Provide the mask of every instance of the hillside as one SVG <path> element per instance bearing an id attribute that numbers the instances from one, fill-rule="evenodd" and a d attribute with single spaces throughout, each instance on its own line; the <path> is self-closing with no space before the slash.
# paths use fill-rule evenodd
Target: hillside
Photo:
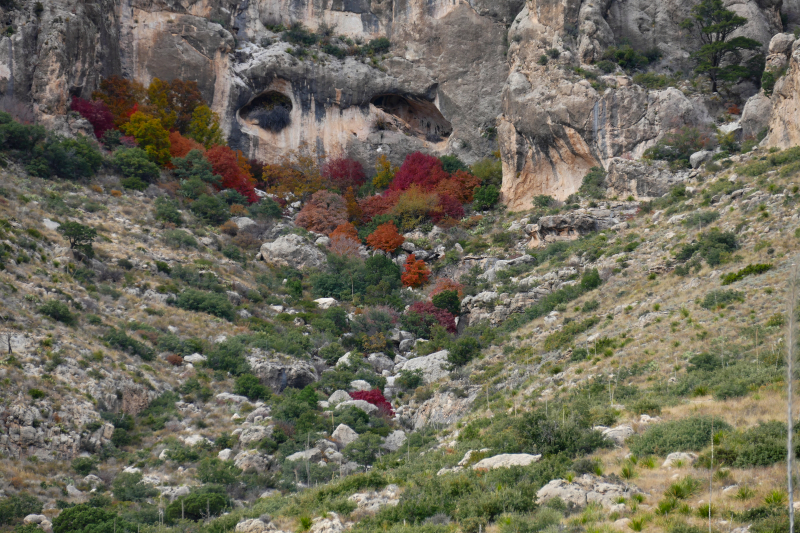
<path id="1" fill-rule="evenodd" d="M 460 222 L 409 231 L 394 253 L 375 253 L 361 243 L 362 257 L 336 256 L 329 239 L 293 224 L 299 206 L 265 212 L 254 207 L 223 224 L 208 224 L 188 202 L 173 203 L 166 221 L 163 209 L 174 186 L 173 171 L 166 171 L 142 192 L 121 186 L 120 165 L 105 158 L 96 176 L 81 180 L 45 179 L 30 175 L 11 152 L 2 171 L 0 282 L 3 330 L 0 518 L 6 529 L 62 532 L 95 529 L 210 531 L 447 531 L 694 531 L 707 530 L 709 496 L 713 530 L 785 531 L 785 314 L 800 223 L 795 212 L 798 150 L 755 149 L 679 175 L 682 181 L 661 198 L 644 201 L 572 197 L 567 205 L 542 196 L 532 212 L 471 211 Z M 426 261 L 432 276 L 421 288 L 401 288 L 400 275 L 409 251 Z M 71 221 L 97 230 L 90 248 L 70 249 L 63 230 Z M 457 309 L 449 298 L 430 301 L 431 288 L 450 289 Z"/>

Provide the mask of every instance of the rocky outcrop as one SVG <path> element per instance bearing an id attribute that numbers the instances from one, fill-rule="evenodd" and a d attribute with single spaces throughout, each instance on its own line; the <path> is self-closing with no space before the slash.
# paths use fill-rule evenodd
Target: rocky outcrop
<path id="1" fill-rule="evenodd" d="M 584 507 L 590 503 L 596 503 L 611 511 L 624 509 L 624 504 L 617 503 L 619 498 L 629 499 L 633 494 L 642 493 L 639 489 L 632 485 L 616 482 L 611 482 L 593 475 L 586 474 L 575 479 L 571 482 L 561 479 L 556 479 L 551 481 L 537 492 L 537 501 L 541 504 L 557 497 L 567 504 L 573 504 L 579 507 Z"/>
<path id="2" fill-rule="evenodd" d="M 776 61 L 776 56 L 782 58 L 788 69 L 784 75 L 778 79 L 775 85 L 772 97 L 772 111 L 769 126 L 769 132 L 765 140 L 765 145 L 783 149 L 800 144 L 800 122 L 796 119 L 800 111 L 800 41 L 794 41 L 790 47 L 783 46 L 785 40 L 776 36 L 782 46 L 776 49 L 774 54 L 770 54 L 769 59 L 772 64 Z"/>
<path id="3" fill-rule="evenodd" d="M 398 485 L 390 484 L 380 491 L 373 491 L 362 493 L 356 493 L 348 497 L 349 501 L 353 502 L 358 506 L 356 511 L 359 515 L 376 514 L 382 507 L 389 506 L 396 506 L 399 504 L 400 492 Z"/>
<path id="4" fill-rule="evenodd" d="M 495 456 L 482 459 L 472 466 L 472 470 L 491 470 L 501 468 L 505 468 L 525 466 L 538 462 L 541 458 L 541 454 L 534 455 L 528 454 L 501 454 Z"/>
<path id="5" fill-rule="evenodd" d="M 415 429 L 420 429 L 428 425 L 449 426 L 457 421 L 468 413 L 477 396 L 477 392 L 471 392 L 464 396 L 458 395 L 450 391 L 442 392 L 437 391 L 434 396 L 415 409 L 405 406 L 398 408 L 397 415 L 406 424 Z"/>
<path id="6" fill-rule="evenodd" d="M 265 386 L 277 393 L 282 391 L 288 387 L 301 389 L 312 383 L 316 382 L 319 378 L 317 370 L 311 363 L 286 356 L 277 356 L 271 357 L 255 349 L 248 359 L 248 361 L 253 372 Z"/>
<path id="7" fill-rule="evenodd" d="M 670 172 L 664 162 L 653 162 L 637 161 L 620 158 L 612 158 L 607 163 L 607 174 L 605 180 L 607 188 L 607 197 L 616 196 L 622 199 L 632 196 L 637 200 L 649 200 L 660 197 L 668 193 L 671 188 L 685 180 L 686 176 L 681 173 L 677 174 Z"/>
<path id="8" fill-rule="evenodd" d="M 260 258 L 265 262 L 279 266 L 287 266 L 300 269 L 307 268 L 318 268 L 326 264 L 326 259 L 324 254 L 317 248 L 298 235 L 291 234 L 280 237 L 272 242 L 265 243 L 261 246 L 260 253 Z"/>
<path id="9" fill-rule="evenodd" d="M 448 375 L 447 367 L 450 365 L 447 360 L 448 352 L 446 349 L 423 357 L 417 357 L 409 360 L 402 365 L 401 369 L 399 364 L 397 370 L 404 370 L 410 372 L 417 370 L 421 371 L 423 379 L 426 384 L 434 382 Z"/>

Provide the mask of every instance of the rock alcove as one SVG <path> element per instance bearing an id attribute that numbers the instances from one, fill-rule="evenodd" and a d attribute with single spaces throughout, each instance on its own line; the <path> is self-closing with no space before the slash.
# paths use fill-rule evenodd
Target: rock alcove
<path id="1" fill-rule="evenodd" d="M 268 91 L 258 96 L 240 110 L 240 115 L 244 120 L 265 130 L 277 133 L 286 128 L 291 122 L 291 113 L 293 106 L 290 98 L 280 92 L 274 91 Z"/>
<path id="2" fill-rule="evenodd" d="M 388 119 L 398 128 L 411 134 L 431 142 L 439 142 L 444 138 L 449 137 L 452 132 L 452 125 L 432 102 L 427 101 L 408 95 L 384 94 L 373 97 L 371 104 L 385 113 Z"/>

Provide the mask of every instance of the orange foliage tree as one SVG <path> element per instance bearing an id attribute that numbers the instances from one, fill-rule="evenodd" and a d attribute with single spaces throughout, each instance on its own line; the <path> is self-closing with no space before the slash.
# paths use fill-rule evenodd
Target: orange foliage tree
<path id="1" fill-rule="evenodd" d="M 458 170 L 448 178 L 439 182 L 435 189 L 438 194 L 449 196 L 457 200 L 462 204 L 467 204 L 473 202 L 474 193 L 474 189 L 481 184 L 481 180 L 475 176 L 462 170 Z"/>
<path id="2" fill-rule="evenodd" d="M 358 233 L 357 230 L 353 224 L 349 222 L 345 222 L 337 226 L 334 230 L 330 235 L 331 240 L 332 239 L 337 236 L 345 236 L 351 238 L 352 240 L 359 241 Z"/>
<path id="3" fill-rule="evenodd" d="M 305 146 L 301 146 L 300 149 L 287 152 L 279 161 L 273 164 L 264 165 L 262 177 L 270 192 L 282 197 L 293 196 L 300 199 L 308 198 L 314 193 L 324 188 L 324 180 L 320 172 L 319 159 L 314 151 L 309 149 Z"/>
<path id="4" fill-rule="evenodd" d="M 247 198 L 250 203 L 254 203 L 259 200 L 249 176 L 239 165 L 239 154 L 227 146 L 223 146 L 217 145 L 208 150 L 205 154 L 206 159 L 211 163 L 214 174 L 221 176 L 222 180 L 220 187 L 223 189 L 233 189 Z"/>
<path id="5" fill-rule="evenodd" d="M 359 206 L 362 211 L 362 221 L 366 222 L 379 215 L 386 214 L 393 209 L 403 191 L 388 191 L 381 195 L 375 195 L 364 198 L 359 201 Z"/>
<path id="6" fill-rule="evenodd" d="M 145 89 L 140 83 L 122 78 L 115 75 L 101 81 L 99 90 L 92 93 L 92 98 L 101 100 L 105 102 L 114 117 L 114 125 L 118 128 L 123 124 L 127 122 L 132 114 L 138 110 L 138 104 L 144 99 Z"/>
<path id="7" fill-rule="evenodd" d="M 390 253 L 396 250 L 405 240 L 403 236 L 399 234 L 394 222 L 388 222 L 378 226 L 374 232 L 367 237 L 367 243 L 372 247 Z"/>
<path id="8" fill-rule="evenodd" d="M 337 227 L 347 222 L 347 212 L 345 202 L 341 196 L 326 190 L 321 190 L 314 193 L 311 198 L 304 206 L 296 218 L 295 223 L 300 226 L 312 231 L 319 233 L 329 234 L 334 231 Z"/>
<path id="9" fill-rule="evenodd" d="M 169 139 L 171 144 L 170 149 L 170 154 L 172 158 L 183 158 L 192 150 L 198 150 L 204 153 L 205 149 L 203 145 L 182 135 L 177 131 L 172 131 L 169 135 Z"/>
<path id="10" fill-rule="evenodd" d="M 361 224 L 363 216 L 363 211 L 360 206 L 353 187 L 348 187 L 344 195 L 349 221 Z"/>
<path id="11" fill-rule="evenodd" d="M 449 278 L 439 278 L 430 293 L 431 298 L 436 295 L 442 292 L 447 291 L 455 291 L 458 295 L 459 298 L 463 298 L 463 292 L 464 286 L 461 284 Z"/>
<path id="12" fill-rule="evenodd" d="M 409 287 L 417 287 L 421 286 L 427 282 L 430 276 L 430 272 L 426 264 L 423 260 L 417 260 L 414 254 L 410 254 L 406 260 L 405 271 L 401 276 L 401 280 L 404 286 Z"/>
<path id="13" fill-rule="evenodd" d="M 169 82 L 154 78 L 147 90 L 148 100 L 150 104 L 166 129 L 187 133 L 189 125 L 192 119 L 192 114 L 197 107 L 203 104 L 203 99 L 196 81 L 186 81 L 176 78 Z"/>

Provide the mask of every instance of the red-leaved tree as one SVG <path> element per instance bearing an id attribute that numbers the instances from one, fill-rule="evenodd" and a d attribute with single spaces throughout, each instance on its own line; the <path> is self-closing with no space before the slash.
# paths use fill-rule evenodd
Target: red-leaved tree
<path id="1" fill-rule="evenodd" d="M 440 181 L 449 178 L 449 174 L 443 169 L 441 161 L 436 157 L 418 152 L 414 152 L 406 157 L 402 165 L 395 175 L 391 185 L 391 190 L 406 190 L 414 184 L 418 185 L 425 191 L 430 191 L 434 190 Z"/>
<path id="2" fill-rule="evenodd" d="M 474 198 L 474 189 L 481 184 L 481 179 L 463 170 L 458 170 L 447 179 L 440 181 L 436 188 L 436 192 L 441 195 L 445 194 L 451 196 L 457 200 L 462 204 L 467 204 L 472 202 Z"/>
<path id="3" fill-rule="evenodd" d="M 314 193 L 310 199 L 304 206 L 296 218 L 295 223 L 304 228 L 317 233 L 323 233 L 327 235 L 331 233 L 339 226 L 347 222 L 347 212 L 345 202 L 342 196 L 326 190 L 321 190 Z"/>
<path id="4" fill-rule="evenodd" d="M 358 257 L 360 248 L 360 242 L 346 235 L 341 234 L 337 235 L 331 235 L 330 240 L 329 249 L 331 253 L 343 257 Z"/>
<path id="5" fill-rule="evenodd" d="M 221 189 L 234 189 L 247 198 L 250 203 L 258 202 L 259 198 L 256 194 L 250 177 L 242 168 L 239 163 L 239 154 L 227 146 L 216 145 L 209 149 L 205 154 L 206 159 L 210 162 L 214 173 L 222 177 Z"/>
<path id="6" fill-rule="evenodd" d="M 362 199 L 358 202 L 361 209 L 362 217 L 363 221 L 368 222 L 373 218 L 379 215 L 389 213 L 397 203 L 402 191 L 392 191 L 390 190 L 381 195 L 378 194 Z"/>
<path id="7" fill-rule="evenodd" d="M 417 287 L 421 286 L 427 282 L 430 275 L 430 271 L 427 267 L 426 263 L 422 260 L 417 260 L 414 254 L 410 254 L 407 258 L 405 266 L 405 271 L 401 276 L 402 283 L 407 287 Z"/>
<path id="8" fill-rule="evenodd" d="M 337 188 L 341 191 L 345 191 L 349 187 L 359 188 L 366 180 L 366 175 L 360 162 L 348 158 L 338 157 L 326 161 L 321 170 L 323 176 L 331 186 Z"/>
<path id="9" fill-rule="evenodd" d="M 415 313 L 421 315 L 430 315 L 444 328 L 451 333 L 456 333 L 456 327 L 455 318 L 453 314 L 446 310 L 438 308 L 431 302 L 417 302 L 409 306 L 408 313 Z"/>
<path id="10" fill-rule="evenodd" d="M 463 298 L 464 294 L 463 293 L 464 286 L 461 284 L 449 278 L 439 278 L 431 291 L 429 296 L 432 297 L 442 292 L 447 291 L 453 291 L 457 292 L 459 299 Z"/>
<path id="11" fill-rule="evenodd" d="M 431 218 L 435 223 L 439 223 L 442 219 L 449 218 L 459 220 L 463 218 L 465 213 L 462 204 L 457 200 L 451 196 L 446 194 L 441 194 L 437 205 L 430 213 Z"/>
<path id="12" fill-rule="evenodd" d="M 349 393 L 352 399 L 357 400 L 363 400 L 379 408 L 382 414 L 393 417 L 395 413 L 390 403 L 386 399 L 380 390 L 378 388 L 368 391 L 357 391 Z"/>
<path id="13" fill-rule="evenodd" d="M 367 237 L 367 244 L 372 247 L 390 253 L 395 251 L 405 240 L 403 236 L 399 234 L 394 222 L 388 222 L 378 226 L 374 232 Z"/>
<path id="14" fill-rule="evenodd" d="M 101 100 L 95 100 L 91 101 L 73 96 L 71 106 L 71 110 L 76 111 L 92 125 L 96 138 L 101 139 L 107 130 L 114 128 L 114 117 L 105 102 Z"/>
<path id="15" fill-rule="evenodd" d="M 353 224 L 349 222 L 345 222 L 337 226 L 330 235 L 330 238 L 333 238 L 337 236 L 344 236 L 348 237 L 353 240 L 358 242 L 359 238 L 357 230 Z"/>
<path id="16" fill-rule="evenodd" d="M 172 158 L 184 158 L 190 151 L 195 149 L 205 153 L 205 147 L 192 139 L 185 137 L 177 131 L 172 131 L 169 136 L 170 144 L 170 154 Z"/>

